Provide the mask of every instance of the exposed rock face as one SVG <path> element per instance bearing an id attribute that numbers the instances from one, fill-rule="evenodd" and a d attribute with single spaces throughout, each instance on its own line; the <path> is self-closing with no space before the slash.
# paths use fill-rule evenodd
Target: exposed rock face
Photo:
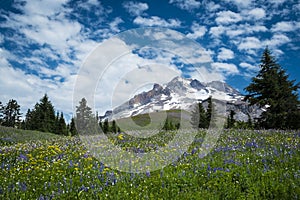
<path id="1" fill-rule="evenodd" d="M 214 81 L 207 83 L 202 83 L 195 79 L 187 79 L 179 77 L 176 77 L 164 85 L 154 84 L 152 90 L 138 94 L 123 104 L 115 108 L 111 111 L 107 111 L 102 118 L 119 118 L 128 117 L 140 114 L 155 112 L 161 110 L 180 109 L 189 110 L 193 109 L 194 104 L 198 102 L 203 102 L 205 108 L 207 106 L 205 100 L 211 96 L 215 99 L 221 101 L 226 102 L 226 111 L 229 115 L 230 110 L 234 110 L 236 113 L 235 118 L 238 120 L 247 121 L 249 113 L 252 118 L 256 118 L 261 114 L 262 110 L 256 106 L 250 107 L 247 102 L 242 101 L 243 97 L 238 91 L 227 84 L 219 81 Z"/>

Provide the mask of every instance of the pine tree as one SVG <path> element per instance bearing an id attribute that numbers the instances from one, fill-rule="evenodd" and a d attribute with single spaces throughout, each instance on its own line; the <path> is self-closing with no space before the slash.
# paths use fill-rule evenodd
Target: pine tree
<path id="1" fill-rule="evenodd" d="M 54 129 L 53 133 L 57 134 L 61 134 L 60 126 L 59 121 L 59 112 L 57 111 L 54 124 L 56 125 L 54 125 Z"/>
<path id="2" fill-rule="evenodd" d="M 202 102 L 201 104 L 200 102 L 196 104 L 195 108 L 192 112 L 191 123 L 193 127 L 194 128 L 198 129 L 199 128 L 206 128 L 208 127 L 207 114 L 204 108 L 203 107 Z"/>
<path id="3" fill-rule="evenodd" d="M 25 117 L 25 130 L 32 130 L 33 129 L 32 122 L 32 113 L 30 109 L 28 109 L 26 114 Z"/>
<path id="4" fill-rule="evenodd" d="M 234 115 L 237 114 L 232 110 L 230 110 L 230 113 L 227 119 L 227 128 L 233 128 L 235 123 Z"/>
<path id="5" fill-rule="evenodd" d="M 4 108 L 3 115 L 3 123 L 1 123 L 5 126 L 12 127 L 16 127 L 20 122 L 21 113 L 20 112 L 20 105 L 18 105 L 17 101 L 13 99 L 11 99 Z"/>
<path id="6" fill-rule="evenodd" d="M 74 136 L 78 134 L 75 126 L 75 120 L 73 117 L 71 120 L 70 126 L 70 130 L 71 136 Z"/>
<path id="7" fill-rule="evenodd" d="M 1 101 L 0 102 L 0 125 L 1 125 L 3 121 L 3 117 L 4 113 L 3 115 L 4 109 L 4 107 Z"/>
<path id="8" fill-rule="evenodd" d="M 98 124 L 96 120 L 96 117 L 93 115 L 92 110 L 87 104 L 87 100 L 84 98 L 83 97 L 79 103 L 79 106 L 76 106 L 76 115 L 75 119 L 77 131 L 82 132 L 85 134 L 95 134 L 96 132 L 95 128 L 98 127 Z"/>
<path id="9" fill-rule="evenodd" d="M 68 132 L 64 117 L 63 112 L 61 112 L 60 117 L 58 121 L 58 127 L 59 133 L 57 134 L 68 136 Z"/>
<path id="10" fill-rule="evenodd" d="M 299 111 L 298 107 L 299 103 L 297 91 L 299 88 L 299 83 L 295 85 L 295 80 L 289 80 L 289 77 L 279 64 L 277 64 L 274 58 L 268 48 L 266 48 L 263 53 L 261 60 L 260 70 L 257 75 L 258 76 L 252 78 L 252 83 L 244 89 L 249 93 L 244 99 L 249 101 L 251 105 L 258 104 L 261 108 L 265 107 L 267 109 L 262 114 L 260 120 L 259 118 L 258 124 L 260 127 L 269 129 L 273 128 L 280 129 L 295 129 L 300 128 Z"/>
<path id="11" fill-rule="evenodd" d="M 213 109 L 212 97 L 211 96 L 206 100 L 208 101 L 208 105 L 206 113 L 206 116 L 207 124 L 205 128 L 208 128 L 212 122 L 213 111 L 214 107 Z"/>
<path id="12" fill-rule="evenodd" d="M 114 121 L 113 119 L 112 124 L 111 130 L 113 133 L 117 133 L 117 127 L 115 119 Z"/>
<path id="13" fill-rule="evenodd" d="M 103 123 L 103 126 L 102 130 L 105 134 L 109 132 L 109 124 L 108 119 L 105 119 Z"/>

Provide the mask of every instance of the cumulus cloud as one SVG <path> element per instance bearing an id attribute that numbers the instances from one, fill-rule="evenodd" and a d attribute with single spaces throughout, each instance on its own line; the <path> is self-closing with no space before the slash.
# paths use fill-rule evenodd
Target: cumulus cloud
<path id="1" fill-rule="evenodd" d="M 255 9 L 251 9 L 248 13 L 248 15 L 251 19 L 252 18 L 256 20 L 260 19 L 265 18 L 266 14 L 264 9 L 260 8 L 253 8 Z"/>
<path id="2" fill-rule="evenodd" d="M 232 50 L 228 49 L 221 47 L 223 48 L 220 48 L 217 58 L 218 60 L 223 61 L 221 60 L 226 60 L 233 59 L 234 57 L 234 52 Z"/>
<path id="3" fill-rule="evenodd" d="M 290 32 L 294 31 L 298 29 L 300 29 L 300 22 L 290 21 L 282 21 L 280 22 L 279 22 L 272 26 L 271 31 L 274 32 Z"/>
<path id="4" fill-rule="evenodd" d="M 251 6 L 253 0 L 226 0 L 226 1 L 234 4 L 240 9 L 249 8 L 247 7 Z"/>
<path id="5" fill-rule="evenodd" d="M 275 48 L 279 46 L 283 45 L 291 41 L 291 39 L 287 36 L 283 34 L 278 33 L 278 34 L 273 35 L 271 39 L 267 40 L 264 41 L 265 46 L 269 46 L 273 48 Z"/>
<path id="6" fill-rule="evenodd" d="M 209 33 L 214 37 L 219 37 L 222 35 L 226 35 L 233 39 L 236 39 L 237 36 L 253 34 L 253 33 L 266 32 L 269 30 L 264 26 L 262 25 L 251 25 L 247 23 L 244 24 L 242 24 L 236 25 L 236 24 L 225 26 L 221 25 L 212 27 L 210 28 Z"/>
<path id="7" fill-rule="evenodd" d="M 248 37 L 244 38 L 238 46 L 239 51 L 240 50 L 244 50 L 257 49 L 262 48 L 262 44 L 260 40 L 258 38 L 254 37 Z"/>
<path id="8" fill-rule="evenodd" d="M 191 27 L 192 33 L 188 33 L 187 36 L 189 38 L 193 39 L 197 39 L 203 37 L 207 31 L 207 28 L 204 26 L 202 26 L 195 22 L 194 21 Z"/>
<path id="9" fill-rule="evenodd" d="M 180 8 L 181 9 L 190 11 L 191 10 L 199 8 L 201 5 L 201 3 L 199 1 L 195 0 L 170 0 L 169 2 L 170 4 L 174 4 Z"/>
<path id="10" fill-rule="evenodd" d="M 222 11 L 217 13 L 217 16 L 215 20 L 217 24 L 229 24 L 238 22 L 242 20 L 242 16 L 238 13 L 237 13 L 230 11 Z"/>
<path id="11" fill-rule="evenodd" d="M 144 26 L 155 26 L 164 27 L 173 28 L 180 27 L 181 25 L 181 21 L 177 19 L 168 19 L 166 20 L 156 16 L 153 16 L 149 18 L 143 18 L 145 17 L 137 16 L 139 17 L 135 18 L 133 22 L 136 24 Z"/>
<path id="12" fill-rule="evenodd" d="M 256 71 L 260 68 L 254 65 L 251 65 L 251 64 L 244 62 L 242 62 L 238 65 L 241 67 L 247 70 L 248 71 Z"/>
<path id="13" fill-rule="evenodd" d="M 215 62 L 211 64 L 212 68 L 216 70 L 218 72 L 223 72 L 227 75 L 238 74 L 239 72 L 238 67 L 237 69 L 236 65 L 229 63 Z"/>
<path id="14" fill-rule="evenodd" d="M 143 14 L 144 12 L 144 11 L 148 10 L 149 7 L 147 3 L 145 3 L 129 1 L 130 2 L 127 2 L 123 3 L 123 7 L 127 10 L 127 12 L 134 16 L 139 16 Z"/>

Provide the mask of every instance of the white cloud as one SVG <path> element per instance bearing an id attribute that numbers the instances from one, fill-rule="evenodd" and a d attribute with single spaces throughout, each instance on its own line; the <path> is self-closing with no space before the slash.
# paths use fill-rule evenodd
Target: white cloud
<path id="1" fill-rule="evenodd" d="M 222 7 L 218 4 L 213 3 L 215 2 L 209 1 L 211 2 L 206 2 L 206 4 L 202 5 L 206 7 L 205 8 L 210 12 L 216 11 L 217 10 L 221 8 Z"/>
<path id="2" fill-rule="evenodd" d="M 230 11 L 222 11 L 217 13 L 217 18 L 215 20 L 217 24 L 230 24 L 238 22 L 242 20 L 241 14 Z"/>
<path id="3" fill-rule="evenodd" d="M 226 27 L 225 27 L 221 25 L 222 26 L 219 26 L 211 27 L 209 32 L 212 36 L 217 37 L 219 37 L 226 31 Z"/>
<path id="4" fill-rule="evenodd" d="M 139 16 L 143 14 L 144 12 L 144 11 L 148 10 L 149 7 L 147 3 L 143 3 L 130 1 L 128 2 L 123 3 L 123 6 L 127 11 L 128 12 L 132 15 L 135 16 Z"/>
<path id="5" fill-rule="evenodd" d="M 199 8 L 201 5 L 202 4 L 198 1 L 194 0 L 170 0 L 169 2 L 170 4 L 174 4 L 180 8 L 181 9 L 191 11 L 191 10 Z"/>
<path id="6" fill-rule="evenodd" d="M 153 16 L 149 18 L 146 18 L 139 16 L 136 18 L 135 18 L 133 22 L 136 24 L 144 26 L 153 26 L 166 27 L 173 28 L 180 27 L 181 23 L 178 19 L 168 19 L 166 20 L 156 16 Z"/>
<path id="7" fill-rule="evenodd" d="M 283 34 L 275 34 L 275 36 L 274 34 L 270 40 L 265 40 L 264 42 L 265 46 L 270 46 L 271 48 L 275 48 L 279 46 L 283 45 L 291 41 L 291 39 L 285 35 Z"/>
<path id="8" fill-rule="evenodd" d="M 202 67 L 197 68 L 189 74 L 192 77 L 190 78 L 196 79 L 202 82 L 207 83 L 213 81 L 224 81 L 225 79 L 225 78 L 224 74 L 220 73 L 219 71 L 213 70 L 210 68 L 204 66 L 200 66 Z"/>
<path id="9" fill-rule="evenodd" d="M 279 22 L 272 26 L 271 31 L 274 32 L 290 32 L 294 31 L 298 29 L 300 29 L 300 22 L 290 21 L 282 21 L 280 22 Z"/>
<path id="10" fill-rule="evenodd" d="M 243 39 L 242 40 L 238 46 L 238 49 L 241 50 L 245 50 L 258 49 L 262 48 L 262 44 L 260 40 L 258 38 L 254 37 L 247 37 Z"/>
<path id="11" fill-rule="evenodd" d="M 248 14 L 251 20 L 252 19 L 256 19 L 256 20 L 265 18 L 266 14 L 264 9 L 260 8 L 255 8 L 251 10 L 248 12 Z"/>
<path id="12" fill-rule="evenodd" d="M 237 74 L 239 73 L 239 71 L 236 66 L 237 65 L 227 63 L 215 62 L 211 64 L 212 68 L 214 69 L 218 72 L 222 72 L 226 74 L 226 75 Z"/>
<path id="13" fill-rule="evenodd" d="M 250 63 L 243 62 L 239 64 L 239 66 L 249 71 L 256 71 L 260 68 L 254 65 L 248 64 Z"/>
<path id="14" fill-rule="evenodd" d="M 241 24 L 237 25 L 235 24 L 227 26 L 220 25 L 220 26 L 211 27 L 209 32 L 212 36 L 217 37 L 219 37 L 224 34 L 230 37 L 231 38 L 236 39 L 237 36 L 244 35 L 248 35 L 254 33 L 261 32 L 265 32 L 269 30 L 264 26 L 260 25 L 251 25 L 247 23 L 245 24 Z"/>
<path id="15" fill-rule="evenodd" d="M 113 21 L 109 23 L 110 29 L 111 31 L 116 33 L 120 32 L 120 30 L 118 26 L 120 24 L 124 22 L 120 17 L 116 17 Z"/>
<path id="16" fill-rule="evenodd" d="M 240 9 L 248 8 L 252 3 L 252 0 L 226 0 L 226 1 L 234 4 Z"/>
<path id="17" fill-rule="evenodd" d="M 191 27 L 192 33 L 188 33 L 187 36 L 188 38 L 195 39 L 202 38 L 205 34 L 207 32 L 207 28 L 204 26 L 202 26 L 195 22 L 194 21 Z"/>
<path id="18" fill-rule="evenodd" d="M 224 48 L 220 48 L 219 53 L 217 57 L 218 60 L 223 61 L 221 60 L 226 60 L 233 59 L 234 57 L 234 52 L 232 50 Z"/>

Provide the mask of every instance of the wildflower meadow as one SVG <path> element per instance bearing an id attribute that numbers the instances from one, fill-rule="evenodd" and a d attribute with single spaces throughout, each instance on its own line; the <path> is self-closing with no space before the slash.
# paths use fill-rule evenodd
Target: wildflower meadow
<path id="1" fill-rule="evenodd" d="M 140 173 L 131 173 L 121 172 L 110 168 L 100 161 L 94 158 L 78 137 L 68 137 L 30 131 L 26 131 L 15 133 L 15 129 L 1 127 L 0 132 L 0 199 L 300 199 L 300 132 L 292 131 L 280 131 L 228 130 L 224 131 L 213 150 L 203 158 L 200 153 L 205 131 L 199 131 L 188 151 L 183 153 L 178 160 L 159 170 Z M 124 133 L 111 135 L 110 140 L 123 148 L 129 150 L 150 151 L 164 145 L 174 132 L 167 132 L 152 140 L 137 141 Z"/>

